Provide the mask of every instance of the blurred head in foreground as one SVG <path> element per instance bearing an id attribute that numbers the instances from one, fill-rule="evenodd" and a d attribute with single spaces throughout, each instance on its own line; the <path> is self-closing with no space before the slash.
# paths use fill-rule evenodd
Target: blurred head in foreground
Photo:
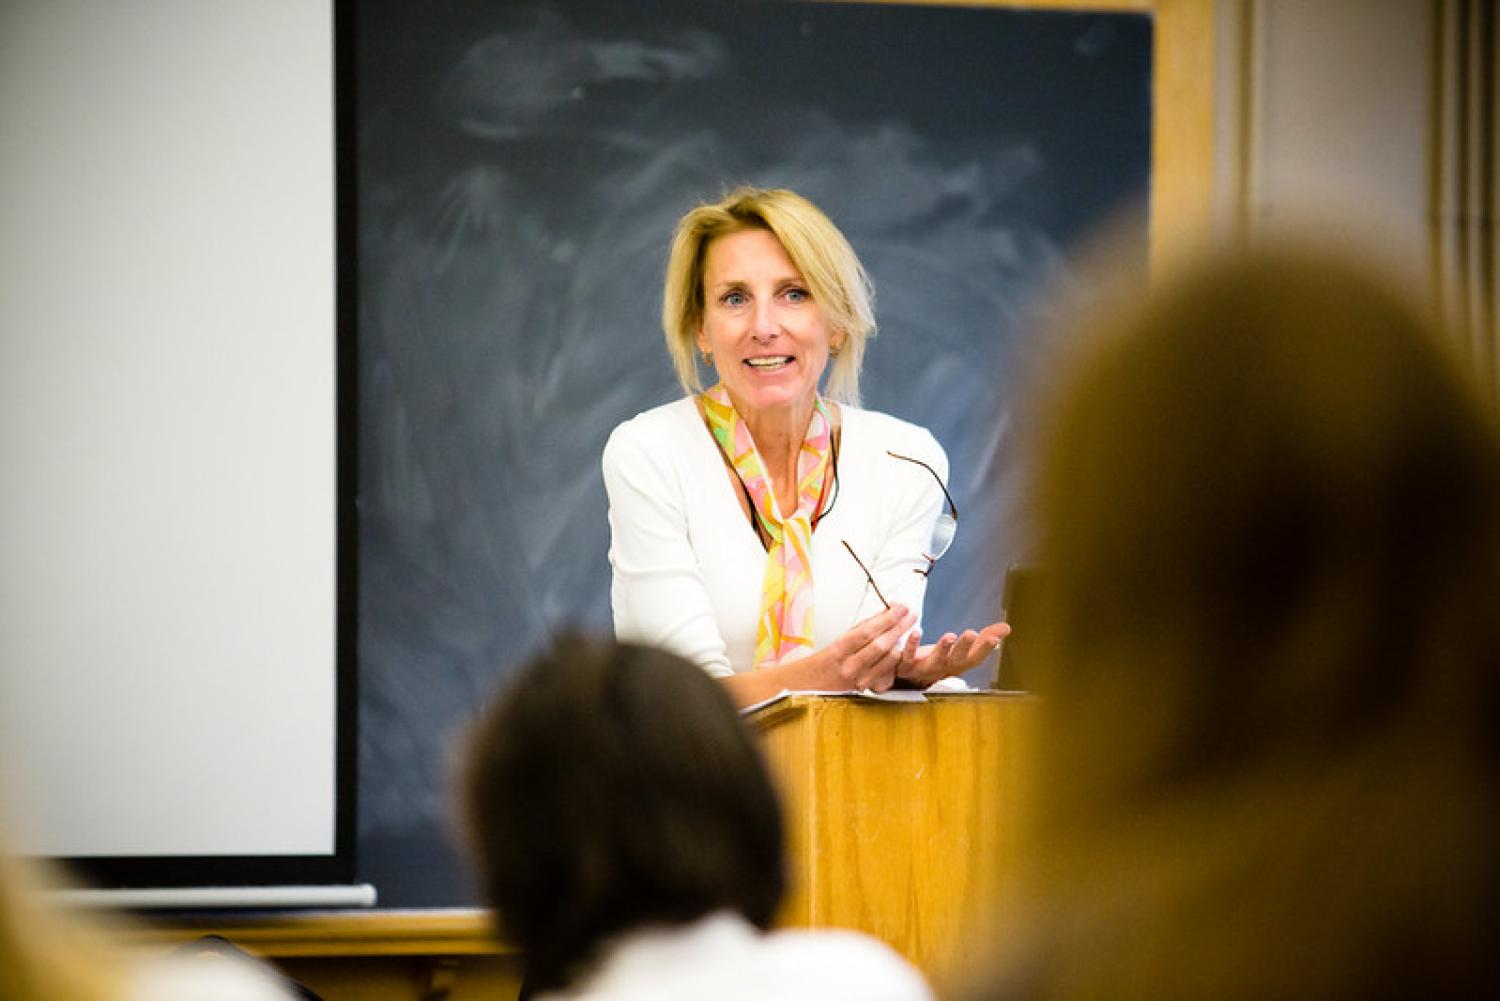
<path id="1" fill-rule="evenodd" d="M 1036 510 L 1049 586 L 1039 713 L 1007 940 L 1014 943 L 998 993 L 1039 998 L 1452 996 L 1495 981 L 1500 811 L 1500 453 L 1493 430 L 1422 312 L 1357 263 L 1286 244 L 1213 260 L 1083 332 L 1089 344 L 1055 392 L 1041 448 Z"/>
<path id="2" fill-rule="evenodd" d="M 471 738 L 463 793 L 472 848 L 501 933 L 526 953 L 528 985 L 539 991 L 559 989 L 595 958 L 609 939 L 637 927 L 685 925 L 717 911 L 733 911 L 764 930 L 770 924 L 783 893 L 784 870 L 781 810 L 767 769 L 751 735 L 718 682 L 677 656 L 653 648 L 569 636 L 527 666 L 478 722 Z"/>
<path id="3" fill-rule="evenodd" d="M 10 1001 L 40 1001 L 57 998 L 97 1001 L 124 996 L 126 977 L 123 955 L 95 925 L 61 911 L 42 897 L 50 884 L 40 866 L 0 848 L 0 997 Z"/>
<path id="4" fill-rule="evenodd" d="M 48 863 L 0 849 L 0 999 L 7 1001 L 255 1001 L 288 1001 L 306 993 L 222 939 L 207 938 L 167 951 L 132 942 L 133 923 L 117 914 L 67 905 L 54 896 L 58 890 L 75 887 Z"/>

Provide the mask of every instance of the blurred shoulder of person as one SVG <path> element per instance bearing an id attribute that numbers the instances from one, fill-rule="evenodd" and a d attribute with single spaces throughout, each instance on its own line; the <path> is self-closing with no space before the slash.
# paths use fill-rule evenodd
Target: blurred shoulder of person
<path id="1" fill-rule="evenodd" d="M 910 1001 L 931 996 L 921 976 L 891 948 L 867 936 L 849 931 L 794 929 L 763 932 L 737 914 L 723 910 L 684 927 L 646 929 L 628 933 L 607 946 L 592 972 L 565 990 L 540 996 L 537 1001 L 683 1001 L 710 997 L 719 1001 L 751 1001 L 755 999 L 806 999 L 810 1001 Z"/>
<path id="2" fill-rule="evenodd" d="M 300 1001 L 307 1001 L 316 997 L 285 978 L 269 966 L 226 942 L 211 940 L 206 943 L 192 943 L 167 953 L 140 959 L 131 966 L 123 995 L 126 1001 Z"/>

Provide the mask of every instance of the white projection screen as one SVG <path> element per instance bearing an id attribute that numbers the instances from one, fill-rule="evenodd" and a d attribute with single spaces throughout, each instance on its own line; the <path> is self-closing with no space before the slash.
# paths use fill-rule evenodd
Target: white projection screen
<path id="1" fill-rule="evenodd" d="M 86 871 L 113 885 L 329 883 L 351 878 L 352 820 L 339 795 L 352 792 L 349 735 L 340 728 L 339 616 L 338 372 L 333 13 L 330 0 L 0 0 L 0 554 L 0 814 L 8 847 L 25 853 L 84 860 Z"/>

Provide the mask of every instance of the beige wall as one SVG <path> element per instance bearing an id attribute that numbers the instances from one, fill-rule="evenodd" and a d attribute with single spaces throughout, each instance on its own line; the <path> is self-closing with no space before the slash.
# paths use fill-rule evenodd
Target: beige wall
<path id="1" fill-rule="evenodd" d="M 1483 394 L 1500 411 L 1500 105 L 1500 1 L 1487 0 L 1214 0 L 1215 4 L 1215 221 L 1218 231 L 1255 234 L 1292 225 L 1356 242 L 1402 272 L 1438 305 Z"/>
<path id="2" fill-rule="evenodd" d="M 1315 220 L 1339 233 L 1377 239 L 1388 253 L 1424 261 L 1429 234 L 1429 179 L 1431 174 L 1433 19 L 1431 0 L 1220 0 L 1216 176 L 1219 180 L 1216 214 L 1220 226 L 1243 226 L 1252 232 Z"/>

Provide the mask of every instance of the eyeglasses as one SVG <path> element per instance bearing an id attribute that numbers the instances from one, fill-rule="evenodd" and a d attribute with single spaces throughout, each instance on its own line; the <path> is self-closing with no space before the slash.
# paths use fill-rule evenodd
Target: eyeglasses
<path id="1" fill-rule="evenodd" d="M 923 555 L 929 565 L 924 569 L 918 568 L 913 571 L 927 577 L 936 561 L 948 551 L 956 534 L 958 514 L 954 501 L 942 480 L 931 466 L 922 460 L 887 451 L 891 457 L 920 466 L 929 472 L 942 491 L 948 508 L 939 515 L 934 524 L 928 550 Z"/>
<path id="2" fill-rule="evenodd" d="M 890 605 L 883 595 L 869 570 L 846 540 L 840 540 L 851 556 L 860 567 L 870 585 L 886 610 L 890 609 Z"/>
<path id="3" fill-rule="evenodd" d="M 891 457 L 921 466 L 929 472 L 942 490 L 948 507 L 936 520 L 929 543 L 929 551 L 922 554 L 928 565 L 924 568 L 914 568 L 914 572 L 927 577 L 933 566 L 949 549 L 956 534 L 957 522 L 957 510 L 951 495 L 934 469 L 921 460 L 887 451 Z M 846 540 L 840 541 L 863 572 L 869 584 L 885 608 L 889 610 L 890 606 L 874 579 L 871 572 Z"/>

